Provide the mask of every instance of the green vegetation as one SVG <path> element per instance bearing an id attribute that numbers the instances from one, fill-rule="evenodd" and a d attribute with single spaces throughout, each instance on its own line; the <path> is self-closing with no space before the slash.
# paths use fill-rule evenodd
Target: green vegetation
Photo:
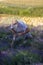
<path id="1" fill-rule="evenodd" d="M 40 33 L 40 32 L 37 32 L 37 34 L 35 33 L 35 31 L 34 32 L 32 32 L 32 34 L 35 39 L 35 40 L 33 39 L 32 40 L 28 39 L 27 42 L 25 44 L 23 43 L 24 40 L 23 39 L 15 42 L 14 45 L 15 47 L 12 48 L 15 50 L 15 49 L 17 49 L 16 51 L 12 51 L 9 48 L 10 48 L 9 45 L 11 43 L 11 40 L 9 38 L 6 39 L 6 38 L 3 38 L 3 37 L 6 37 L 8 35 L 9 36 L 9 34 L 12 34 L 9 32 L 8 33 L 5 32 L 6 33 L 2 32 L 0 33 L 0 38 L 3 38 L 2 41 L 6 41 L 7 43 L 6 43 L 7 45 L 5 45 L 5 43 L 0 43 L 0 44 L 2 44 L 2 47 L 0 46 L 0 49 L 1 51 L 9 49 L 9 51 L 7 51 L 7 54 L 6 57 L 3 56 L 3 58 L 1 58 L 2 59 L 2 62 L 1 63 L 3 63 L 4 65 L 33 65 L 33 63 L 37 63 L 42 61 L 43 62 L 43 58 L 42 55 L 40 55 L 40 53 L 37 52 L 38 49 L 40 51 L 40 50 L 43 50 L 43 42 L 40 42 L 40 41 L 36 40 L 36 37 L 38 33 Z M 23 50 L 22 47 L 21 48 L 22 50 L 19 49 L 17 49 L 17 47 L 23 46 Z M 24 50 L 24 48 L 26 48 L 27 47 L 27 50 L 26 49 Z M 29 47 L 31 48 L 28 50 Z M 3 44 L 4 44 L 5 46 L 3 46 Z M 34 49 L 35 51 L 33 51 Z M 40 44 L 40 43 L 42 43 Z M 34 34 L 34 35 L 33 34 Z M 41 35 L 40 35 L 41 36 Z M 7 41 L 8 41 L 8 42 Z M 16 44 L 15 43 L 16 43 Z M 32 51 L 33 51 L 33 52 Z"/>
<path id="2" fill-rule="evenodd" d="M 7 14 L 14 15 L 25 16 L 36 17 L 40 16 L 38 17 L 42 17 L 43 15 L 43 7 L 30 7 L 24 8 L 26 7 L 22 8 L 24 7 L 17 7 L 5 6 L 1 6 L 0 9 L 0 14 Z"/>
<path id="3" fill-rule="evenodd" d="M 23 52 L 19 53 L 18 52 L 15 56 L 11 55 L 13 56 L 9 55 L 9 57 L 4 58 L 3 63 L 5 65 L 17 65 L 15 64 L 20 65 L 34 65 L 31 63 L 38 62 L 40 60 L 39 55 L 30 53 L 29 51 L 26 55 L 22 54 Z M 30 54 L 30 58 L 29 56 Z M 9 62 L 8 60 L 9 58 Z"/>

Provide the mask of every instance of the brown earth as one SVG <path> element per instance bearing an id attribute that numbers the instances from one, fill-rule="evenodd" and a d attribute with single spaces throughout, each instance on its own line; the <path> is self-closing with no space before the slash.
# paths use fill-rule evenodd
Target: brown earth
<path id="1" fill-rule="evenodd" d="M 26 24 L 35 26 L 42 25 L 43 25 L 43 17 L 22 17 L 10 15 L 6 15 L 6 13 L 4 17 L 4 15 L 2 16 L 0 16 L 0 27 L 2 25 L 6 25 L 11 24 L 14 19 L 19 19 L 23 20 Z"/>

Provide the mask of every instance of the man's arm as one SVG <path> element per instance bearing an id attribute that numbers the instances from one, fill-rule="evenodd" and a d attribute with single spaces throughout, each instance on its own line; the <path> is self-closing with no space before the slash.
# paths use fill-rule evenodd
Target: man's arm
<path id="1" fill-rule="evenodd" d="M 19 34 L 20 36 L 25 34 L 29 32 L 30 31 L 27 27 L 26 31 L 19 33 L 18 32 L 18 36 Z"/>
<path id="2" fill-rule="evenodd" d="M 14 34 L 16 34 L 16 32 L 13 28 L 13 25 L 15 25 L 19 22 L 15 22 L 14 24 L 11 24 L 11 32 Z"/>
<path id="3" fill-rule="evenodd" d="M 12 28 L 11 30 L 13 34 L 16 34 L 16 31 Z"/>

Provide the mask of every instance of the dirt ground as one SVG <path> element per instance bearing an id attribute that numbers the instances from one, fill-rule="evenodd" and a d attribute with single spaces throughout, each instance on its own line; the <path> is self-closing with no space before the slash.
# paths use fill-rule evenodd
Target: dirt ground
<path id="1" fill-rule="evenodd" d="M 23 20 L 26 24 L 36 26 L 42 25 L 43 27 L 43 17 L 22 17 L 10 15 L 4 15 L 6 16 L 2 15 L 4 16 L 0 16 L 0 27 L 2 25 L 7 26 L 5 25 L 10 25 L 12 22 L 13 21 L 16 19 L 18 19 Z"/>

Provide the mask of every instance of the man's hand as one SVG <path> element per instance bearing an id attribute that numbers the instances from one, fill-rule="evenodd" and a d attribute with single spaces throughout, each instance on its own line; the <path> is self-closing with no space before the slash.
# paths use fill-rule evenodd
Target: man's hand
<path id="1" fill-rule="evenodd" d="M 23 33 L 18 33 L 19 36 L 23 35 L 21 34 Z"/>

